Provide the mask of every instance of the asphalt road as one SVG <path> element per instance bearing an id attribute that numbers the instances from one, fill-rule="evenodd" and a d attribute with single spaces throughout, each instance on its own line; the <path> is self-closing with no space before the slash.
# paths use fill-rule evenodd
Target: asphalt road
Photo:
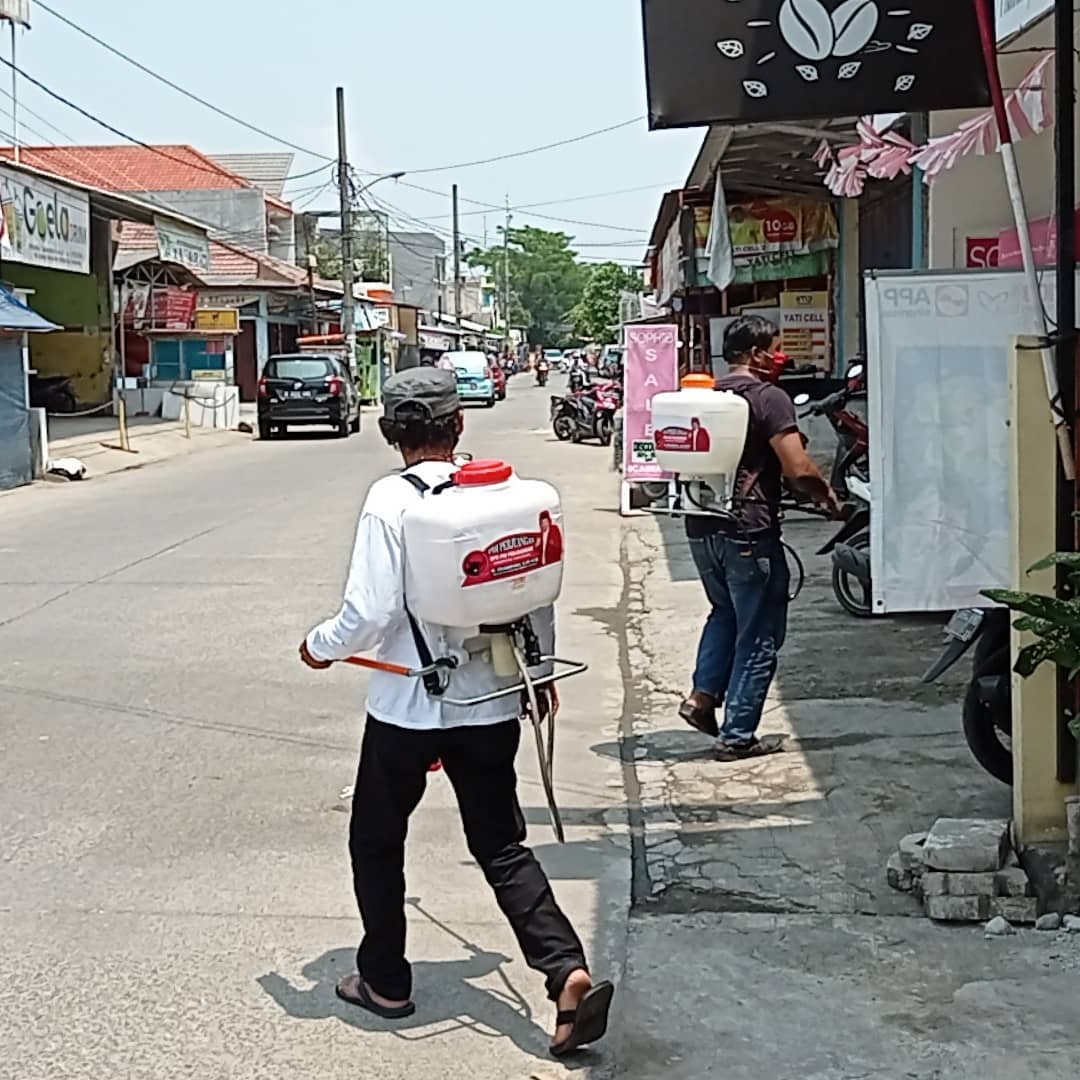
<path id="1" fill-rule="evenodd" d="M 468 1077 L 474 1079 L 564 1075 L 545 1055 L 551 1013 L 539 976 L 527 970 L 462 840 L 448 783 L 437 774 L 414 821 L 409 847 L 410 937 L 419 1012 L 398 1028 L 337 1003 L 333 983 L 350 965 L 359 933 L 347 863 L 345 786 L 353 782 L 365 680 L 355 669 L 310 673 L 294 657 L 303 633 L 337 606 L 357 512 L 369 481 L 396 464 L 367 416 L 365 433 L 346 441 L 311 436 L 264 444 L 257 441 L 79 485 L 40 485 L 0 499 L 0 1076 L 3 1080 L 233 1078 Z M 557 769 L 570 843 L 554 845 L 530 751 L 521 756 L 523 802 L 535 846 L 603 974 L 619 970 L 629 888 L 620 763 L 590 749 L 616 739 L 623 702 L 617 636 L 622 589 L 615 482 L 605 449 L 555 444 L 546 427 L 547 393 L 520 377 L 496 411 L 469 411 L 464 449 L 513 461 L 523 475 L 541 475 L 561 486 L 568 523 L 568 580 L 560 610 L 560 652 L 589 659 L 592 671 L 566 690 Z"/>

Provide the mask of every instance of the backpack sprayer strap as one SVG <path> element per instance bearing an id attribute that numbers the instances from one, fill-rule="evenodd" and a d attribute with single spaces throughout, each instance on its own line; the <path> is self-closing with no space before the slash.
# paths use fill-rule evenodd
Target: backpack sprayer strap
<path id="1" fill-rule="evenodd" d="M 453 660 L 435 660 L 418 622 L 405 600 L 405 610 L 421 667 L 426 669 L 439 667 L 449 669 L 455 666 Z M 439 494 L 452 485 L 452 480 L 432 488 L 426 482 L 416 475 L 403 471 L 399 475 L 414 488 L 422 498 L 428 493 Z M 443 695 L 447 688 L 442 672 L 438 670 L 431 670 L 421 678 L 427 694 L 438 698 Z"/>

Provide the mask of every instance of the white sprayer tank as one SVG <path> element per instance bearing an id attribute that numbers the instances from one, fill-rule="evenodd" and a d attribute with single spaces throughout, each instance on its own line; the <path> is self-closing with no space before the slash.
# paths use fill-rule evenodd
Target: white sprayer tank
<path id="1" fill-rule="evenodd" d="M 544 481 L 519 479 L 508 464 L 498 461 L 477 461 L 465 465 L 455 474 L 453 485 L 439 495 L 427 495 L 408 509 L 403 518 L 406 558 L 406 596 L 411 612 L 422 621 L 458 629 L 509 624 L 542 607 L 554 603 L 560 593 L 563 574 L 564 535 L 558 490 Z"/>
<path id="2" fill-rule="evenodd" d="M 652 401 L 652 417 L 657 463 L 666 471 L 678 474 L 682 479 L 734 477 L 744 450 L 749 424 L 749 406 L 744 397 L 731 392 L 715 391 L 715 380 L 709 375 L 691 375 L 684 377 L 680 391 L 656 394 Z"/>

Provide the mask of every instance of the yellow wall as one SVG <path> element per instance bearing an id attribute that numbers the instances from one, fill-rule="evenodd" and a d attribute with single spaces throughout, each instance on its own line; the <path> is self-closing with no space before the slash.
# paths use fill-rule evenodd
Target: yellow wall
<path id="1" fill-rule="evenodd" d="M 1053 596 L 1055 582 L 1052 570 L 1028 575 L 1027 568 L 1055 549 L 1057 444 L 1051 420 L 1036 338 L 1019 338 L 1020 348 L 1013 348 L 1010 364 L 1010 505 L 1013 587 Z M 1065 798 L 1079 791 L 1057 782 L 1057 677 L 1053 665 L 1044 665 L 1028 680 L 1012 674 L 1013 710 L 1014 818 L 1021 845 L 1065 839 Z M 1032 635 L 1013 632 L 1013 653 L 1033 640 Z"/>
<path id="2" fill-rule="evenodd" d="M 109 335 L 94 328 L 86 331 L 70 332 L 61 331 L 45 334 L 30 335 L 30 348 L 31 366 L 42 374 L 67 375 L 72 377 L 75 396 L 81 404 L 101 403 L 111 396 L 112 376 Z"/>

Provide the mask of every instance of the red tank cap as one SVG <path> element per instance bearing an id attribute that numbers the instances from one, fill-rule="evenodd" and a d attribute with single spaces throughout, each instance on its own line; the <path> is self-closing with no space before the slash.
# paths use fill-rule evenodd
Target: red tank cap
<path id="1" fill-rule="evenodd" d="M 513 468 L 508 464 L 499 460 L 490 459 L 472 461 L 461 467 L 454 475 L 454 483 L 458 486 L 480 486 L 500 483 L 509 479 L 513 474 Z"/>

